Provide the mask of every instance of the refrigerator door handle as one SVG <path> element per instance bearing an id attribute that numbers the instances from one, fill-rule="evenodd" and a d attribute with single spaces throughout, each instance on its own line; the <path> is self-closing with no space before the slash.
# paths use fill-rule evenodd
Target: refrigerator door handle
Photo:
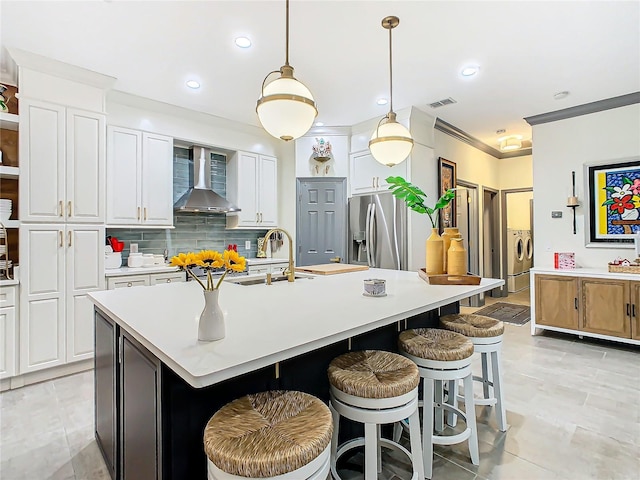
<path id="1" fill-rule="evenodd" d="M 370 267 L 376 268 L 377 242 L 376 233 L 376 212 L 375 203 L 370 204 L 371 208 L 369 227 L 370 246 L 369 250 L 371 258 Z"/>
<path id="2" fill-rule="evenodd" d="M 365 246 L 367 253 L 367 265 L 371 268 L 371 256 L 370 252 L 372 247 L 370 239 L 370 222 L 371 208 L 372 204 L 369 203 L 367 206 L 367 212 L 365 222 Z"/>

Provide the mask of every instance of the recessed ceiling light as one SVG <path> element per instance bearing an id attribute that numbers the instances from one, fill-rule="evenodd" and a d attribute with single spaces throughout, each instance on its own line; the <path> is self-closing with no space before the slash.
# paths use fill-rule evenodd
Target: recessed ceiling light
<path id="1" fill-rule="evenodd" d="M 376 103 L 379 105 L 386 105 L 388 102 L 389 101 L 385 98 L 379 98 Z"/>
<path id="2" fill-rule="evenodd" d="M 478 73 L 479 67 L 477 66 L 467 66 L 462 69 L 461 74 L 462 76 L 469 77 L 474 75 Z"/>
<path id="3" fill-rule="evenodd" d="M 187 86 L 192 89 L 199 89 L 201 85 L 200 84 L 198 81 L 194 80 L 188 80 L 186 83 Z"/>
<path id="4" fill-rule="evenodd" d="M 569 96 L 569 91 L 560 91 L 562 92 L 555 93 L 553 96 L 554 99 L 557 100 L 563 99 Z"/>
<path id="5" fill-rule="evenodd" d="M 247 48 L 251 47 L 252 43 L 250 39 L 247 37 L 240 36 L 242 37 L 238 37 L 235 39 L 235 43 L 238 47 L 243 48 Z"/>
<path id="6" fill-rule="evenodd" d="M 317 122 L 316 121 L 315 126 L 320 127 L 324 126 L 325 124 L 322 122 Z"/>

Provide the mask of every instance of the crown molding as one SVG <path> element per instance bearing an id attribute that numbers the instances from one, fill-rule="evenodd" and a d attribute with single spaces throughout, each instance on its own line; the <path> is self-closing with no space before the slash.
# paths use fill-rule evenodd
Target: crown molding
<path id="1" fill-rule="evenodd" d="M 451 136 L 462 142 L 467 144 L 492 156 L 499 159 L 510 158 L 531 155 L 532 153 L 532 148 L 528 147 L 518 150 L 510 152 L 503 152 L 488 145 L 458 128 L 450 124 L 438 117 L 435 122 L 434 129 Z"/>
<path id="2" fill-rule="evenodd" d="M 21 68 L 25 68 L 44 73 L 65 79 L 78 82 L 105 90 L 111 89 L 114 85 L 117 79 L 114 77 L 106 75 L 73 65 L 55 60 L 44 56 L 16 48 L 8 47 L 6 50 L 13 61 Z"/>
<path id="3" fill-rule="evenodd" d="M 552 122 L 598 112 L 630 105 L 640 103 L 640 92 L 634 92 L 632 93 L 610 98 L 589 103 L 554 111 L 527 117 L 523 119 L 531 126 Z"/>

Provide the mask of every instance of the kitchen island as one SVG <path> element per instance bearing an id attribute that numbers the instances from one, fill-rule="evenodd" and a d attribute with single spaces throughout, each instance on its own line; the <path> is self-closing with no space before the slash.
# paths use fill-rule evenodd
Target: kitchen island
<path id="1" fill-rule="evenodd" d="M 226 338 L 209 343 L 197 342 L 197 322 L 204 303 L 201 287 L 194 282 L 96 292 L 89 294 L 96 308 L 96 438 L 114 479 L 206 479 L 206 466 L 202 443 L 203 429 L 210 416 L 225 403 L 244 394 L 270 389 L 298 389 L 327 400 L 329 388 L 325 370 L 332 358 L 351 349 L 376 348 L 396 351 L 397 332 L 405 328 L 436 325 L 439 308 L 455 311 L 459 300 L 503 285 L 503 280 L 485 279 L 477 286 L 429 286 L 414 272 L 373 269 L 367 271 L 299 279 L 295 283 L 281 282 L 270 285 L 245 286 L 224 283 L 220 295 L 220 304 L 226 315 Z M 378 298 L 363 297 L 363 279 L 382 278 L 386 280 L 387 296 Z"/>

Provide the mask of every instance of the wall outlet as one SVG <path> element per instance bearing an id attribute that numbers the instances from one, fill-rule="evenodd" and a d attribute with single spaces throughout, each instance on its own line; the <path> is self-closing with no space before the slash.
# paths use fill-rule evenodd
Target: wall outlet
<path id="1" fill-rule="evenodd" d="M 138 253 L 138 244 L 136 243 L 131 243 L 130 246 L 130 253 Z"/>
<path id="2" fill-rule="evenodd" d="M 551 218 L 562 218 L 562 211 L 552 211 L 551 214 Z"/>
<path id="3" fill-rule="evenodd" d="M 246 242 L 245 240 L 245 250 L 250 250 L 251 248 L 251 243 L 248 239 Z"/>

